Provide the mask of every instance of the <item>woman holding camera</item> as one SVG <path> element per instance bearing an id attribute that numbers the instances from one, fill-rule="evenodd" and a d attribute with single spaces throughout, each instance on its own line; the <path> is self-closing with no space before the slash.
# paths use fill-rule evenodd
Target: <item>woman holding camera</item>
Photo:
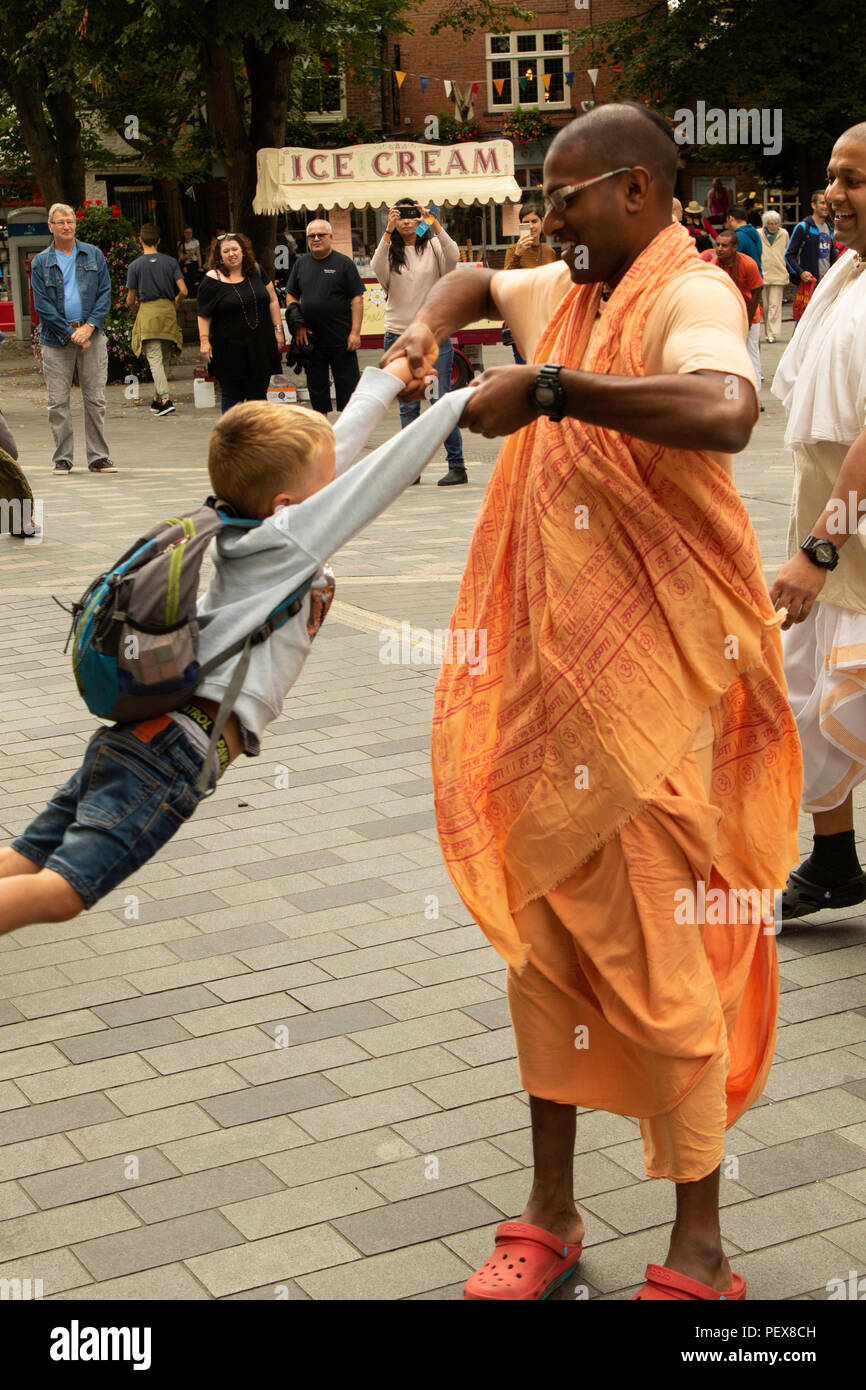
<path id="1" fill-rule="evenodd" d="M 372 272 L 387 293 L 384 346 L 386 351 L 413 320 L 436 282 L 456 267 L 459 259 L 459 248 L 444 230 L 436 217 L 412 199 L 403 198 L 390 209 L 384 234 L 371 260 Z M 456 426 L 445 440 L 448 471 L 439 481 L 439 486 L 468 483 L 460 430 Z M 449 339 L 442 345 L 436 365 L 439 395 L 450 390 L 454 347 Z M 405 427 L 420 414 L 420 402 L 400 401 L 401 429 Z"/>

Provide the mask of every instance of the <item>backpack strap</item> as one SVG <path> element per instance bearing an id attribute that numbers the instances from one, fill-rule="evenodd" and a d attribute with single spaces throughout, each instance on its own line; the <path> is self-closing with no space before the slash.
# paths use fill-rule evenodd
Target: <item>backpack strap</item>
<path id="1" fill-rule="evenodd" d="M 265 641 L 301 609 L 304 597 L 311 587 L 318 571 L 316 571 L 261 624 L 249 634 L 224 649 L 199 668 L 200 681 L 232 656 L 240 654 L 219 707 L 196 788 L 204 796 L 209 795 L 208 786 L 211 769 L 217 757 L 217 744 L 243 685 L 249 666 L 253 648 Z"/>

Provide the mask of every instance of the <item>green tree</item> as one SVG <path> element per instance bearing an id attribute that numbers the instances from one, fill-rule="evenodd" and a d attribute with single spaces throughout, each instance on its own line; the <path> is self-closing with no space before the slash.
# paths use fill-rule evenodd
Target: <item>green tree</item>
<path id="1" fill-rule="evenodd" d="M 785 0 L 680 0 L 675 4 L 649 4 L 639 12 L 580 32 L 575 39 L 575 55 L 588 66 L 623 65 L 616 94 L 643 100 L 669 115 L 703 100 L 708 108 L 756 108 L 782 111 L 783 148 L 777 157 L 764 156 L 761 147 L 711 146 L 693 152 L 714 162 L 748 160 L 769 181 L 798 186 L 806 204 L 813 189 L 824 184 L 831 147 L 843 130 L 859 119 L 866 105 L 866 35 L 859 10 L 847 0 L 823 0 L 819 10 Z"/>

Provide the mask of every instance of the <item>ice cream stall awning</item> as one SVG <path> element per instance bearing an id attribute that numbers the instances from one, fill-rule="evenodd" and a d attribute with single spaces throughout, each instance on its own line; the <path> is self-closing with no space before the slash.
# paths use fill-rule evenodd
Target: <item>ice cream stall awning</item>
<path id="1" fill-rule="evenodd" d="M 511 142 L 503 139 L 484 142 L 468 142 L 446 146 L 397 141 L 332 149 L 260 148 L 257 159 L 257 189 L 252 208 L 256 214 L 336 208 L 390 207 L 398 197 L 414 196 L 427 205 L 521 202 L 521 190 L 514 177 L 514 152 Z"/>

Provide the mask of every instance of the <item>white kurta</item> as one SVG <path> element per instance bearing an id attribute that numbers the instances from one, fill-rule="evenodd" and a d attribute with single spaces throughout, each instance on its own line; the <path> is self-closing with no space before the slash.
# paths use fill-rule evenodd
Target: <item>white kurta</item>
<path id="1" fill-rule="evenodd" d="M 829 501 L 846 454 L 866 424 L 866 276 L 863 263 L 851 252 L 845 254 L 818 285 L 795 336 L 781 360 L 772 388 L 789 413 L 785 442 L 793 450 L 794 490 L 788 540 L 789 557 L 809 534 Z M 866 521 L 863 530 L 846 542 L 836 569 L 828 574 L 820 596 L 808 618 L 782 634 L 789 697 L 801 738 L 804 766 L 803 809 L 810 813 L 828 811 L 840 804 L 866 776 Z"/>

